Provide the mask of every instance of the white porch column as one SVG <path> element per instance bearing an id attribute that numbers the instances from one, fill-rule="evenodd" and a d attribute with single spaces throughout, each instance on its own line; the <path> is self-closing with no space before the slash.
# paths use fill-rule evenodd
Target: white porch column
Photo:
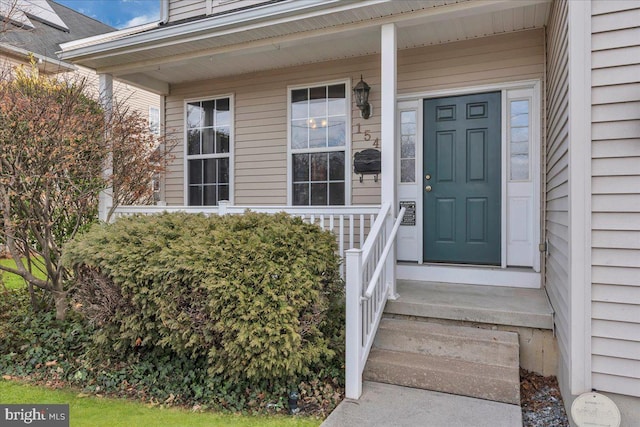
<path id="1" fill-rule="evenodd" d="M 113 77 L 109 74 L 99 74 L 99 99 L 101 104 L 104 109 L 105 116 L 108 127 L 110 122 L 113 108 Z M 113 204 L 112 187 L 108 186 L 99 194 L 99 213 L 98 211 L 99 220 L 106 221 L 109 211 Z M 113 159 L 111 146 L 103 168 L 103 177 L 106 179 L 110 179 L 112 172 L 112 163 Z"/>
<path id="2" fill-rule="evenodd" d="M 392 23 L 381 26 L 381 139 L 382 143 L 381 158 L 382 166 L 381 181 L 381 203 L 389 202 L 391 206 L 391 216 L 386 224 L 389 232 L 393 226 L 393 217 L 397 211 L 396 188 L 396 151 L 395 147 L 396 125 L 397 62 L 397 40 L 396 25 Z M 396 289 L 396 250 L 394 245 L 389 255 L 385 272 L 385 279 L 389 286 L 389 297 L 394 300 L 397 296 Z"/>

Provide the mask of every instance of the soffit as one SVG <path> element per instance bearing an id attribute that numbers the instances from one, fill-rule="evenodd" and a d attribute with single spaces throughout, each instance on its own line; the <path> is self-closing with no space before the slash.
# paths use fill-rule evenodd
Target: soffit
<path id="1" fill-rule="evenodd" d="M 484 2 L 488 8 L 476 7 L 483 0 L 437 0 L 433 1 L 393 1 L 275 24 L 262 25 L 243 31 L 231 31 L 227 34 L 194 33 L 177 40 L 167 40 L 151 44 L 126 47 L 117 51 L 80 58 L 77 62 L 126 80 L 129 75 L 137 84 L 146 77 L 171 84 L 176 84 L 225 76 L 380 53 L 380 23 L 398 19 L 398 48 L 403 49 L 451 42 L 543 27 L 549 14 L 549 2 L 544 0 L 509 2 L 509 8 L 504 8 L 506 3 Z M 476 5 L 472 13 L 457 13 L 465 12 L 470 4 Z"/>

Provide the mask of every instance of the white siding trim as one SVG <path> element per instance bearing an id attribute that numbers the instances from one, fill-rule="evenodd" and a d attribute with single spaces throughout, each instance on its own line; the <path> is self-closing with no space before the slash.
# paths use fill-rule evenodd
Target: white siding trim
<path id="1" fill-rule="evenodd" d="M 570 392 L 575 395 L 589 391 L 592 387 L 591 362 L 591 3 L 569 1 L 568 5 L 569 105 L 569 276 L 570 295 L 569 310 L 570 337 L 569 341 L 572 367 L 570 375 Z"/>
<path id="2" fill-rule="evenodd" d="M 501 268 L 503 269 L 507 268 L 507 224 L 508 226 L 507 213 L 508 196 L 507 185 L 508 180 L 507 176 L 508 170 L 507 145 L 508 117 L 507 113 L 508 97 L 508 91 L 502 88 L 501 93 L 501 177 Z"/>

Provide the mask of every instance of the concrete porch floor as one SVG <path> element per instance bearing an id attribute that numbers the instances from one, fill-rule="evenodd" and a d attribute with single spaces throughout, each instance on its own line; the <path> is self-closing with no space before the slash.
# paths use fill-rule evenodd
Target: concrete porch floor
<path id="1" fill-rule="evenodd" d="M 512 288 L 506 287 L 398 280 L 397 284 L 398 300 L 388 300 L 384 313 L 461 321 L 544 329 L 553 329 L 553 311 L 544 289 Z"/>
<path id="2" fill-rule="evenodd" d="M 363 396 L 358 400 L 344 400 L 321 425 L 321 427 L 340 427 L 353 426 L 382 427 L 413 427 L 417 426 L 430 427 L 522 427 L 522 415 L 520 406 L 430 391 L 373 382 L 363 382 Z"/>

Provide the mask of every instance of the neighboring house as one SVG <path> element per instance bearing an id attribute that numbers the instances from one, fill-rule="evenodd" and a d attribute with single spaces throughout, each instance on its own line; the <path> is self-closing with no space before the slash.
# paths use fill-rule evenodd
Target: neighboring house
<path id="1" fill-rule="evenodd" d="M 358 398 L 362 369 L 387 296 L 395 297 L 397 278 L 483 285 L 496 285 L 546 290 L 555 313 L 553 321 L 557 349 L 551 373 L 557 372 L 565 402 L 593 389 L 607 393 L 619 405 L 626 423 L 640 419 L 640 104 L 640 1 L 493 0 L 333 1 L 164 0 L 162 22 L 63 44 L 60 58 L 160 94 L 164 128 L 174 129 L 185 138 L 161 185 L 165 207 L 215 212 L 242 212 L 238 205 L 268 210 L 267 206 L 287 206 L 289 211 L 311 215 L 333 230 L 340 221 L 341 249 L 355 247 L 369 234 L 362 248 L 348 253 L 346 273 L 348 306 L 348 347 L 347 396 Z M 354 155 L 368 148 L 381 150 L 381 179 L 353 173 Z M 355 104 L 354 91 L 362 78 L 370 87 L 371 118 L 365 119 Z M 401 204 L 409 210 L 395 237 L 391 227 Z M 377 262 L 383 263 L 382 278 L 365 291 Z M 382 254 L 374 239 L 398 241 Z M 384 208 L 373 215 L 371 205 Z"/>
<path id="2" fill-rule="evenodd" d="M 31 56 L 36 61 L 39 71 L 46 74 L 75 73 L 88 79 L 90 85 L 98 91 L 98 77 L 94 71 L 88 68 L 61 61 L 55 53 L 60 50 L 60 44 L 76 40 L 111 32 L 115 29 L 103 23 L 50 0 L 0 0 L 0 19 L 5 22 L 0 33 L 0 66 L 10 67 L 29 63 Z M 136 110 L 145 118 L 149 118 L 150 126 L 157 128 L 159 124 L 159 115 L 160 97 L 153 93 L 136 87 L 128 83 L 116 81 L 113 89 L 118 100 L 125 102 L 128 107 Z"/>

